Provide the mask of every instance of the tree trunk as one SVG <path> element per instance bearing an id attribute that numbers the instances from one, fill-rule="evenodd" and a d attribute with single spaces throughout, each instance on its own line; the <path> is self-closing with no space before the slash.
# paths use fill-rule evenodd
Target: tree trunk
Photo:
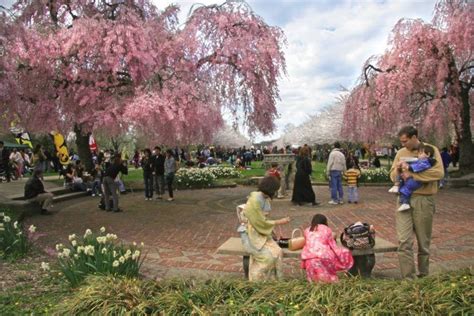
<path id="1" fill-rule="evenodd" d="M 74 129 L 75 134 L 76 132 L 76 143 L 78 151 L 78 154 L 81 160 L 84 164 L 86 170 L 90 172 L 94 169 L 92 158 L 92 155 L 89 146 L 89 141 L 90 133 L 84 133 L 79 125 L 75 124 Z"/>
<path id="2" fill-rule="evenodd" d="M 459 149 L 460 153 L 459 166 L 461 173 L 467 173 L 474 172 L 474 145 L 472 141 L 471 122 L 470 112 L 469 95 L 469 89 L 461 88 L 462 109 L 461 114 L 461 128 L 459 142 Z"/>

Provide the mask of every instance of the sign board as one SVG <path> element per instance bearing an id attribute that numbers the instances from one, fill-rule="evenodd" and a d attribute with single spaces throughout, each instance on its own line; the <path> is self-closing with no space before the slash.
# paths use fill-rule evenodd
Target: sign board
<path id="1" fill-rule="evenodd" d="M 264 154 L 264 158 L 263 160 L 264 164 L 269 165 L 274 162 L 281 164 L 287 164 L 292 163 L 294 162 L 296 157 L 295 154 Z"/>

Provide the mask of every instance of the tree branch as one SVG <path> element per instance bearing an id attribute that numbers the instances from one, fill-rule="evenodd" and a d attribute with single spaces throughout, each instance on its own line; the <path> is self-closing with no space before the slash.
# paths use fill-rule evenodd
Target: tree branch
<path id="1" fill-rule="evenodd" d="M 367 87 L 371 85 L 369 85 L 368 74 L 368 70 L 371 69 L 377 72 L 386 72 L 388 73 L 396 69 L 396 66 L 389 67 L 386 71 L 385 69 L 385 71 L 370 64 L 364 68 L 364 75 Z"/>

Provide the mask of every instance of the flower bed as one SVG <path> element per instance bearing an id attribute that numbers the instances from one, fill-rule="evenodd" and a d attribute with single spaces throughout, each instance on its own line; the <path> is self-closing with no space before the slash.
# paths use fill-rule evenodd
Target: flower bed
<path id="1" fill-rule="evenodd" d="M 227 178 L 237 178 L 241 176 L 240 172 L 234 168 L 220 167 L 208 167 L 206 168 L 182 168 L 177 171 L 175 180 L 178 188 L 202 188 L 211 186 L 215 181 L 216 179 Z"/>
<path id="2" fill-rule="evenodd" d="M 389 170 L 385 168 L 378 168 L 374 169 L 362 169 L 361 172 L 361 176 L 359 180 L 362 183 L 378 183 L 389 182 L 391 181 L 389 175 Z"/>

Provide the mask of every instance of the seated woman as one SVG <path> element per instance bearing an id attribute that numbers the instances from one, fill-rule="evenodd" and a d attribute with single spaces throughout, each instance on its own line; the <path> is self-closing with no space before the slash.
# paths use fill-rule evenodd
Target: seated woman
<path id="1" fill-rule="evenodd" d="M 65 186 L 67 187 L 74 191 L 86 191 L 87 187 L 83 182 L 82 178 L 78 177 L 77 174 L 76 167 L 71 162 L 67 167 L 65 171 L 64 170 Z"/>
<path id="2" fill-rule="evenodd" d="M 275 225 L 280 225 L 290 223 L 290 218 L 286 217 L 278 220 L 273 220 L 267 219 L 265 214 L 271 210 L 270 200 L 274 197 L 279 188 L 280 184 L 277 178 L 270 176 L 262 178 L 258 186 L 258 191 L 250 193 L 250 195 L 245 206 L 244 215 L 248 221 L 245 232 L 240 232 L 244 246 L 250 254 L 249 275 L 249 281 L 276 279 L 282 279 L 282 250 L 272 238 L 272 232 Z"/>
<path id="3" fill-rule="evenodd" d="M 332 231 L 328 226 L 326 217 L 321 214 L 316 214 L 312 220 L 311 227 L 304 230 L 305 244 L 301 255 L 302 261 L 302 268 L 305 269 L 308 281 L 319 281 L 329 283 L 338 282 L 337 271 L 347 270 L 352 267 L 354 262 L 350 250 L 346 248 L 337 246 Z"/>

